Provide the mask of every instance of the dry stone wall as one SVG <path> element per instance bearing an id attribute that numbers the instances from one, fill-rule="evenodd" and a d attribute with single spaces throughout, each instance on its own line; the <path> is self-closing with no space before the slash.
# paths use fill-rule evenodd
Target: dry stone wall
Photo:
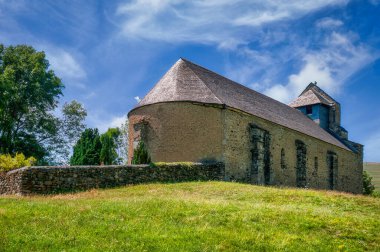
<path id="1" fill-rule="evenodd" d="M 6 173 L 4 172 L 0 172 L 0 195 L 3 194 L 17 194 L 21 191 L 22 183 L 22 175 L 25 169 L 25 168 L 14 170 Z"/>
<path id="2" fill-rule="evenodd" d="M 6 173 L 0 174 L 0 194 L 19 194 L 23 195 L 30 194 L 45 194 L 67 192 L 85 190 L 93 188 L 108 188 L 132 184 L 155 182 L 172 182 L 195 181 L 222 180 L 224 177 L 224 165 L 221 163 L 211 163 L 207 164 L 193 163 L 175 163 L 173 164 L 160 164 L 155 166 L 143 165 L 113 166 L 82 166 L 60 167 L 32 167 L 19 169 Z"/>

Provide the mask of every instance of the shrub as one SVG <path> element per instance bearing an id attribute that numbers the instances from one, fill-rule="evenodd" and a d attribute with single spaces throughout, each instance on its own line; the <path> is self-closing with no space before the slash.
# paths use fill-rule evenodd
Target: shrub
<path id="1" fill-rule="evenodd" d="M 33 157 L 25 158 L 24 154 L 20 153 L 18 153 L 13 157 L 9 154 L 4 154 L 0 155 L 0 172 L 6 172 L 15 169 L 19 168 L 33 165 L 36 161 L 37 160 Z"/>
<path id="2" fill-rule="evenodd" d="M 133 159 L 132 160 L 132 164 L 149 164 L 151 161 L 150 157 L 144 143 L 141 140 L 138 144 L 137 148 L 134 151 Z"/>
<path id="3" fill-rule="evenodd" d="M 375 187 L 372 183 L 372 177 L 366 172 L 368 171 L 364 171 L 363 174 L 363 194 L 366 195 L 370 195 L 374 193 Z"/>

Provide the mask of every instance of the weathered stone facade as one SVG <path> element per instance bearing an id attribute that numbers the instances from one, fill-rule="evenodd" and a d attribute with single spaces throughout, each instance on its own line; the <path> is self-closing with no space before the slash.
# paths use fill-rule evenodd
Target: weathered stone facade
<path id="1" fill-rule="evenodd" d="M 299 97 L 290 106 L 277 101 L 184 59 L 179 59 L 129 114 L 129 161 L 133 156 L 133 151 L 139 141 L 144 142 L 153 161 L 175 162 L 186 161 L 197 162 L 207 160 L 219 161 L 225 163 L 225 181 L 242 181 L 255 184 L 289 186 L 308 188 L 331 189 L 357 193 L 361 193 L 363 146 L 348 139 L 348 133 L 340 124 L 340 104 L 321 89 L 315 83 L 311 83 Z"/>
<path id="2" fill-rule="evenodd" d="M 195 181 L 222 180 L 224 177 L 224 165 L 221 163 L 212 163 L 204 164 L 196 163 L 182 164 L 159 164 L 155 166 L 144 165 L 114 166 L 82 166 L 60 167 L 35 167 L 23 168 L 11 171 L 7 173 L 0 173 L 0 194 L 18 194 L 22 195 L 33 194 L 45 194 L 85 190 L 93 188 L 107 188 L 133 184 L 156 182 L 172 182 Z"/>
<path id="3" fill-rule="evenodd" d="M 153 106 L 146 106 L 134 111 L 129 116 L 129 153 L 131 153 L 129 160 L 132 160 L 133 152 L 133 148 L 137 146 L 138 141 L 143 140 L 148 148 L 152 160 L 157 160 L 165 162 L 187 161 L 194 160 L 201 161 L 214 159 L 217 160 L 222 160 L 223 152 L 223 147 L 222 143 L 223 135 L 223 117 L 219 110 L 213 106 L 203 105 L 188 106 L 192 103 L 166 103 Z"/>
<path id="4" fill-rule="evenodd" d="M 145 140 L 153 162 L 161 161 L 165 162 L 184 161 L 198 162 L 204 160 L 216 160 L 225 163 L 225 180 L 241 181 L 257 184 L 263 184 L 285 186 L 296 186 L 323 189 L 331 189 L 356 193 L 361 193 L 362 158 L 360 153 L 355 153 L 274 123 L 238 110 L 215 105 L 208 105 L 192 102 L 170 102 L 149 105 L 137 108 L 129 113 L 130 133 L 130 161 L 133 155 L 133 142 L 138 141 L 140 136 Z M 147 124 L 144 131 L 137 134 L 133 125 L 141 123 Z M 337 164 L 332 166 L 328 158 L 331 153 L 337 154 L 335 160 Z M 331 180 L 331 169 L 335 171 Z"/>

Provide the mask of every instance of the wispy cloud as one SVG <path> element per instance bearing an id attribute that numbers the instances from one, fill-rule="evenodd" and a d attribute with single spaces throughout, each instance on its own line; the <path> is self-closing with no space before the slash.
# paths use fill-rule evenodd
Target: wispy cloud
<path id="1" fill-rule="evenodd" d="M 78 59 L 81 54 L 75 47 L 63 46 L 40 34 L 36 34 L 33 30 L 28 28 L 20 17 L 22 17 L 26 20 L 34 20 L 39 28 L 40 15 L 54 15 L 55 19 L 52 20 L 52 26 L 60 25 L 70 30 L 74 37 L 83 38 L 89 31 L 88 27 L 92 27 L 93 19 L 89 18 L 90 11 L 81 11 L 76 8 L 80 4 L 65 4 L 46 1 L 42 3 L 33 2 L 21 0 L 15 1 L 11 0 L 9 1 L 0 1 L 0 37 L 4 38 L 0 42 L 13 45 L 22 44 L 28 44 L 40 51 L 45 51 L 48 60 L 50 64 L 50 68 L 54 70 L 67 86 L 72 86 L 81 88 L 85 87 L 84 81 L 87 76 L 85 69 Z M 49 26 L 43 26 L 42 34 L 51 28 Z M 53 33 L 61 28 L 56 29 L 52 29 Z M 91 10 L 94 8 L 86 8 Z"/>
<path id="2" fill-rule="evenodd" d="M 237 57 L 240 61 L 228 62 L 226 66 L 226 75 L 239 82 L 250 86 L 270 96 L 283 102 L 288 102 L 298 94 L 310 81 L 316 81 L 329 92 L 336 93 L 347 78 L 375 59 L 378 55 L 373 54 L 370 48 L 359 42 L 353 33 L 344 29 L 339 30 L 344 24 L 342 20 L 330 17 L 319 18 L 310 29 L 319 36 L 309 35 L 303 38 L 300 34 L 288 32 L 280 26 L 275 27 L 267 26 L 275 23 L 282 24 L 330 6 L 345 6 L 349 0 L 322 0 L 305 2 L 296 0 L 288 2 L 278 1 L 246 1 L 240 0 L 236 1 L 218 0 L 205 1 L 165 0 L 136 0 L 132 2 L 122 4 L 116 9 L 121 21 L 121 34 L 129 39 L 137 39 L 166 42 L 174 44 L 185 43 L 211 44 Z M 289 73 L 280 80 L 281 72 L 285 70 L 284 62 L 297 66 Z M 276 51 L 276 45 L 285 42 L 289 43 Z M 251 46 L 252 42 L 259 44 L 256 48 Z"/>
<path id="3" fill-rule="evenodd" d="M 343 22 L 341 20 L 330 18 L 332 17 L 328 17 L 321 19 L 316 22 L 316 26 L 320 28 L 325 28 L 332 29 L 343 25 Z"/>
<path id="4" fill-rule="evenodd" d="M 247 27 L 256 28 L 260 26 L 278 21 L 295 19 L 312 12 L 331 5 L 343 5 L 347 3 L 347 0 L 329 0 L 307 1 L 297 0 L 284 2 L 279 0 L 267 1 L 247 1 L 239 0 L 235 1 L 219 0 L 198 1 L 175 0 L 136 0 L 130 3 L 121 4 L 117 10 L 118 15 L 121 17 L 122 27 L 121 34 L 128 38 L 135 39 L 144 39 L 162 41 L 171 43 L 186 42 L 194 42 L 208 44 L 215 44 L 222 48 L 233 48 L 240 44 L 246 44 L 249 40 L 250 36 L 246 29 Z"/>
<path id="5" fill-rule="evenodd" d="M 71 53 L 62 49 L 56 48 L 51 48 L 46 50 L 47 58 L 52 68 L 58 75 L 64 79 L 73 80 L 82 80 L 86 77 L 86 73 L 79 62 L 75 58 Z"/>

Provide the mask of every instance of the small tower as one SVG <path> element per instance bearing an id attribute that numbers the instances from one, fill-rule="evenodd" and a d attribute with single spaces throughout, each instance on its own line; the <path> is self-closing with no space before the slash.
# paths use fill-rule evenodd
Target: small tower
<path id="1" fill-rule="evenodd" d="M 324 129 L 339 136 L 339 138 L 346 140 L 348 139 L 348 134 L 346 130 L 341 126 L 341 109 L 340 104 L 325 92 L 317 86 L 316 82 L 309 84 L 304 91 L 300 94 L 298 98 L 288 105 L 299 110 L 310 118 Z"/>

